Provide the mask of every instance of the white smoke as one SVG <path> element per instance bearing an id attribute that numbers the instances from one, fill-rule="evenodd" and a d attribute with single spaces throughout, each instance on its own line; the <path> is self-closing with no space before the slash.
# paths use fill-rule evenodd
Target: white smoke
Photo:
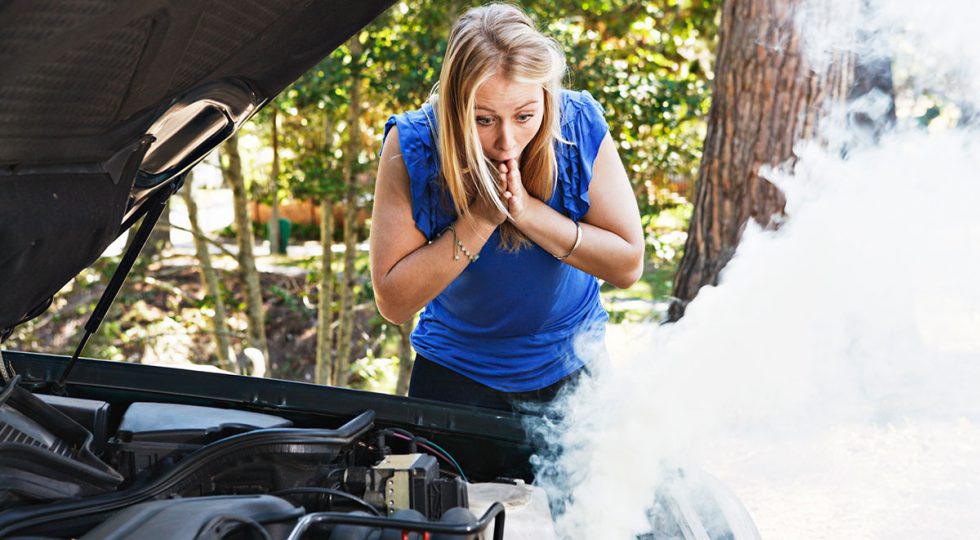
<path id="1" fill-rule="evenodd" d="M 751 512 L 764 537 L 905 538 L 973 536 L 980 523 L 972 508 L 980 493 L 980 423 L 980 174 L 980 132 L 968 125 L 955 127 L 961 113 L 980 104 L 980 51 L 975 48 L 980 5 L 971 2 L 891 0 L 864 12 L 857 27 L 822 33 L 804 25 L 808 56 L 818 63 L 843 47 L 893 59 L 900 96 L 899 126 L 875 143 L 842 148 L 800 144 L 795 173 L 763 172 L 787 194 L 787 220 L 776 233 L 749 226 L 718 287 L 704 287 L 678 323 L 652 329 L 628 354 L 602 369 L 563 404 L 564 429 L 545 428 L 563 449 L 559 459 L 539 458 L 540 479 L 566 505 L 557 522 L 560 534 L 570 538 L 627 539 L 650 529 L 648 513 L 669 469 L 702 466 L 732 486 Z M 944 111 L 928 129 L 913 119 L 923 99 Z M 837 124 L 823 141 L 868 141 Z M 881 113 L 888 106 L 875 94 L 857 105 Z"/>

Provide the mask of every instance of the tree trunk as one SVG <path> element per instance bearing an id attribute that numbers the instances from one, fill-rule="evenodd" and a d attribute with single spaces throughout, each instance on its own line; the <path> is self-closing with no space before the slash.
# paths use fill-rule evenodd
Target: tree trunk
<path id="1" fill-rule="evenodd" d="M 414 326 L 414 319 L 411 319 L 398 326 L 400 341 L 399 372 L 396 386 L 396 395 L 407 395 L 409 385 L 413 366 L 412 349 L 410 341 L 410 335 Z"/>
<path id="2" fill-rule="evenodd" d="M 270 254 L 274 254 L 279 253 L 281 240 L 279 227 L 280 209 L 278 196 L 280 171 L 279 166 L 278 121 L 278 109 L 273 105 L 271 108 L 271 131 L 272 161 L 269 185 L 269 189 L 271 194 L 270 213 L 270 218 L 267 226 Z"/>
<path id="3" fill-rule="evenodd" d="M 255 262 L 254 251 L 254 242 L 248 208 L 248 199 L 241 167 L 241 160 L 238 148 L 238 138 L 237 133 L 227 141 L 223 148 L 227 157 L 227 163 L 223 163 L 222 169 L 227 183 L 232 187 L 236 234 L 238 249 L 239 275 L 245 289 L 249 345 L 259 351 L 263 357 L 262 366 L 265 372 L 252 374 L 264 376 L 269 375 L 270 360 L 265 328 L 264 309 L 259 277 Z"/>
<path id="4" fill-rule="evenodd" d="M 220 366 L 224 369 L 235 372 L 234 356 L 228 337 L 225 307 L 223 303 L 218 277 L 210 259 L 209 248 L 198 222 L 198 209 L 192 195 L 193 170 L 186 175 L 185 184 L 182 188 L 182 196 L 186 205 L 197 256 L 200 264 L 202 285 L 208 297 L 212 300 L 214 308 L 214 315 L 211 320 L 211 324 L 216 346 L 216 355 Z"/>
<path id="5" fill-rule="evenodd" d="M 348 139 L 344 155 L 343 173 L 347 183 L 344 201 L 345 207 L 343 228 L 345 249 L 343 277 L 340 286 L 340 303 L 339 312 L 340 322 L 338 330 L 335 385 L 347 387 L 352 346 L 354 313 L 354 279 L 356 252 L 356 215 L 359 189 L 357 172 L 355 166 L 360 147 L 360 102 L 362 81 L 357 67 L 363 48 L 359 41 L 360 36 L 356 35 L 350 39 L 351 64 L 356 67 L 352 70 L 350 103 L 348 111 Z"/>
<path id="6" fill-rule="evenodd" d="M 333 356 L 334 342 L 332 329 L 333 317 L 334 279 L 332 264 L 332 250 L 334 227 L 333 215 L 334 207 L 333 198 L 328 194 L 323 196 L 320 203 L 321 273 L 319 285 L 318 316 L 315 377 L 316 384 L 334 384 L 335 380 Z M 321 151 L 324 156 L 328 156 L 332 148 L 334 125 L 329 111 L 324 113 L 324 140 Z"/>
<path id="7" fill-rule="evenodd" d="M 320 203 L 321 222 L 320 226 L 321 242 L 321 264 L 322 268 L 319 287 L 317 341 L 315 379 L 317 384 L 335 384 L 336 378 L 332 370 L 334 366 L 333 357 L 334 342 L 332 329 L 333 317 L 334 277 L 332 266 L 333 213 L 334 203 L 326 196 Z"/>
<path id="8" fill-rule="evenodd" d="M 818 72 L 803 56 L 794 18 L 804 0 L 727 0 L 723 5 L 715 77 L 703 155 L 695 191 L 694 207 L 683 257 L 676 275 L 668 320 L 678 320 L 701 286 L 718 283 L 719 273 L 733 255 L 746 222 L 751 218 L 764 227 L 776 227 L 786 205 L 782 192 L 758 175 L 761 166 L 792 166 L 795 162 L 793 147 L 797 141 L 815 136 L 821 108 L 834 101 L 842 102 L 847 98 L 854 71 L 853 58 L 849 55 L 834 59 Z M 834 14 L 810 1 L 809 6 L 829 22 Z"/>

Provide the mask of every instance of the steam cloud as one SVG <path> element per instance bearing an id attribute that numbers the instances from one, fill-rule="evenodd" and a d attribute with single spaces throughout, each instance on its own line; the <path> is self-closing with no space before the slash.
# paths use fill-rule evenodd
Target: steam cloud
<path id="1" fill-rule="evenodd" d="M 626 354 L 613 359 L 562 404 L 563 425 L 542 424 L 534 427 L 562 450 L 560 457 L 538 457 L 539 479 L 557 500 L 560 537 L 626 539 L 648 531 L 655 494 L 674 468 L 706 469 L 732 488 L 749 509 L 764 538 L 877 538 L 970 537 L 980 526 L 972 507 L 980 492 L 980 279 L 980 134 L 974 114 L 980 104 L 980 50 L 976 46 L 980 4 L 966 1 L 883 0 L 862 11 L 848 28 L 842 19 L 813 28 L 804 8 L 799 16 L 809 58 L 815 66 L 843 50 L 893 61 L 899 123 L 877 141 L 842 122 L 828 122 L 823 145 L 799 144 L 796 173 L 763 172 L 786 193 L 788 220 L 777 233 L 748 228 L 718 287 L 704 287 L 679 323 L 649 329 Z M 850 106 L 875 116 L 887 110 L 891 100 L 874 93 Z M 921 118 L 932 106 L 938 116 L 927 127 Z M 841 12 L 853 11 L 854 0 L 841 1 Z"/>

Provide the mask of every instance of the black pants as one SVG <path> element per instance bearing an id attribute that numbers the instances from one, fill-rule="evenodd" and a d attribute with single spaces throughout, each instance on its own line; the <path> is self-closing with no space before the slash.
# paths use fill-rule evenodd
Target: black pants
<path id="1" fill-rule="evenodd" d="M 499 391 L 475 381 L 427 359 L 420 355 L 416 355 L 408 395 L 414 397 L 514 412 L 534 412 L 554 400 L 561 390 L 578 379 L 582 370 L 578 370 L 555 383 L 542 389 L 526 392 L 511 393 Z"/>

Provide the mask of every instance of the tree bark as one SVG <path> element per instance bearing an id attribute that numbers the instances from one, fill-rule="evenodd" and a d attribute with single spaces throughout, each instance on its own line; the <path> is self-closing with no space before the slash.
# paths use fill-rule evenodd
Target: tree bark
<path id="1" fill-rule="evenodd" d="M 348 111 L 348 138 L 344 154 L 343 173 L 347 183 L 344 199 L 345 207 L 343 229 L 345 249 L 344 270 L 340 286 L 340 302 L 339 313 L 340 323 L 338 328 L 335 385 L 347 387 L 352 346 L 354 311 L 354 279 L 356 252 L 356 215 L 359 191 L 358 176 L 355 166 L 360 149 L 360 103 L 362 82 L 358 65 L 363 49 L 357 34 L 349 40 L 352 67 L 350 104 Z"/>
<path id="2" fill-rule="evenodd" d="M 236 133 L 225 144 L 223 148 L 228 161 L 221 166 L 227 183 L 232 187 L 236 234 L 238 250 L 239 276 L 245 288 L 249 345 L 262 353 L 264 372 L 260 375 L 265 376 L 270 372 L 270 360 L 265 327 L 263 302 L 258 271 L 255 263 L 254 242 L 248 208 L 248 199 L 241 167 L 241 159 L 238 148 L 238 137 Z"/>
<path id="3" fill-rule="evenodd" d="M 333 384 L 335 380 L 333 355 L 335 342 L 332 327 L 333 322 L 334 276 L 332 265 L 332 251 L 334 228 L 333 213 L 335 204 L 330 193 L 324 195 L 320 203 L 321 274 L 319 285 L 317 342 L 315 379 L 318 384 Z M 332 150 L 334 133 L 334 124 L 330 111 L 324 111 L 324 122 L 323 143 L 320 150 L 325 159 Z"/>
<path id="4" fill-rule="evenodd" d="M 398 330 L 400 338 L 399 372 L 396 387 L 396 395 L 407 395 L 413 366 L 412 349 L 410 341 L 410 335 L 414 326 L 414 318 L 398 326 Z"/>
<path id="5" fill-rule="evenodd" d="M 279 227 L 280 209 L 278 196 L 280 171 L 279 162 L 278 127 L 278 110 L 273 104 L 271 107 L 271 133 L 272 161 L 269 185 L 269 189 L 271 194 L 270 210 L 270 218 L 267 226 L 270 254 L 274 254 L 279 253 L 281 240 Z"/>
<path id="6" fill-rule="evenodd" d="M 214 309 L 214 316 L 210 319 L 216 347 L 216 356 L 221 367 L 229 371 L 236 372 L 233 353 L 228 337 L 225 307 L 222 298 L 218 277 L 210 258 L 209 249 L 198 221 L 198 209 L 192 196 L 193 170 L 186 175 L 185 184 L 182 188 L 182 196 L 186 205 L 197 256 L 200 264 L 202 286 L 213 303 Z"/>
<path id="7" fill-rule="evenodd" d="M 334 384 L 336 377 L 332 370 L 334 366 L 333 359 L 334 342 L 332 329 L 333 319 L 334 276 L 332 266 L 332 258 L 333 216 L 334 202 L 325 196 L 320 205 L 321 222 L 320 226 L 321 244 L 321 272 L 319 288 L 317 339 L 315 379 L 317 384 Z"/>
<path id="8" fill-rule="evenodd" d="M 813 137 L 817 131 L 819 117 L 825 105 L 846 100 L 853 79 L 854 61 L 852 55 L 843 55 L 818 68 L 809 64 L 803 54 L 795 20 L 803 0 L 726 0 L 722 10 L 716 69 L 708 127 L 685 250 L 675 278 L 668 321 L 677 321 L 702 285 L 718 284 L 719 273 L 733 255 L 745 225 L 750 217 L 764 227 L 777 227 L 783 213 L 785 202 L 783 195 L 776 187 L 759 176 L 760 166 L 794 166 L 793 146 L 799 140 Z M 822 13 L 814 1 L 809 6 L 829 23 L 833 17 L 846 15 L 831 13 L 828 2 Z"/>

